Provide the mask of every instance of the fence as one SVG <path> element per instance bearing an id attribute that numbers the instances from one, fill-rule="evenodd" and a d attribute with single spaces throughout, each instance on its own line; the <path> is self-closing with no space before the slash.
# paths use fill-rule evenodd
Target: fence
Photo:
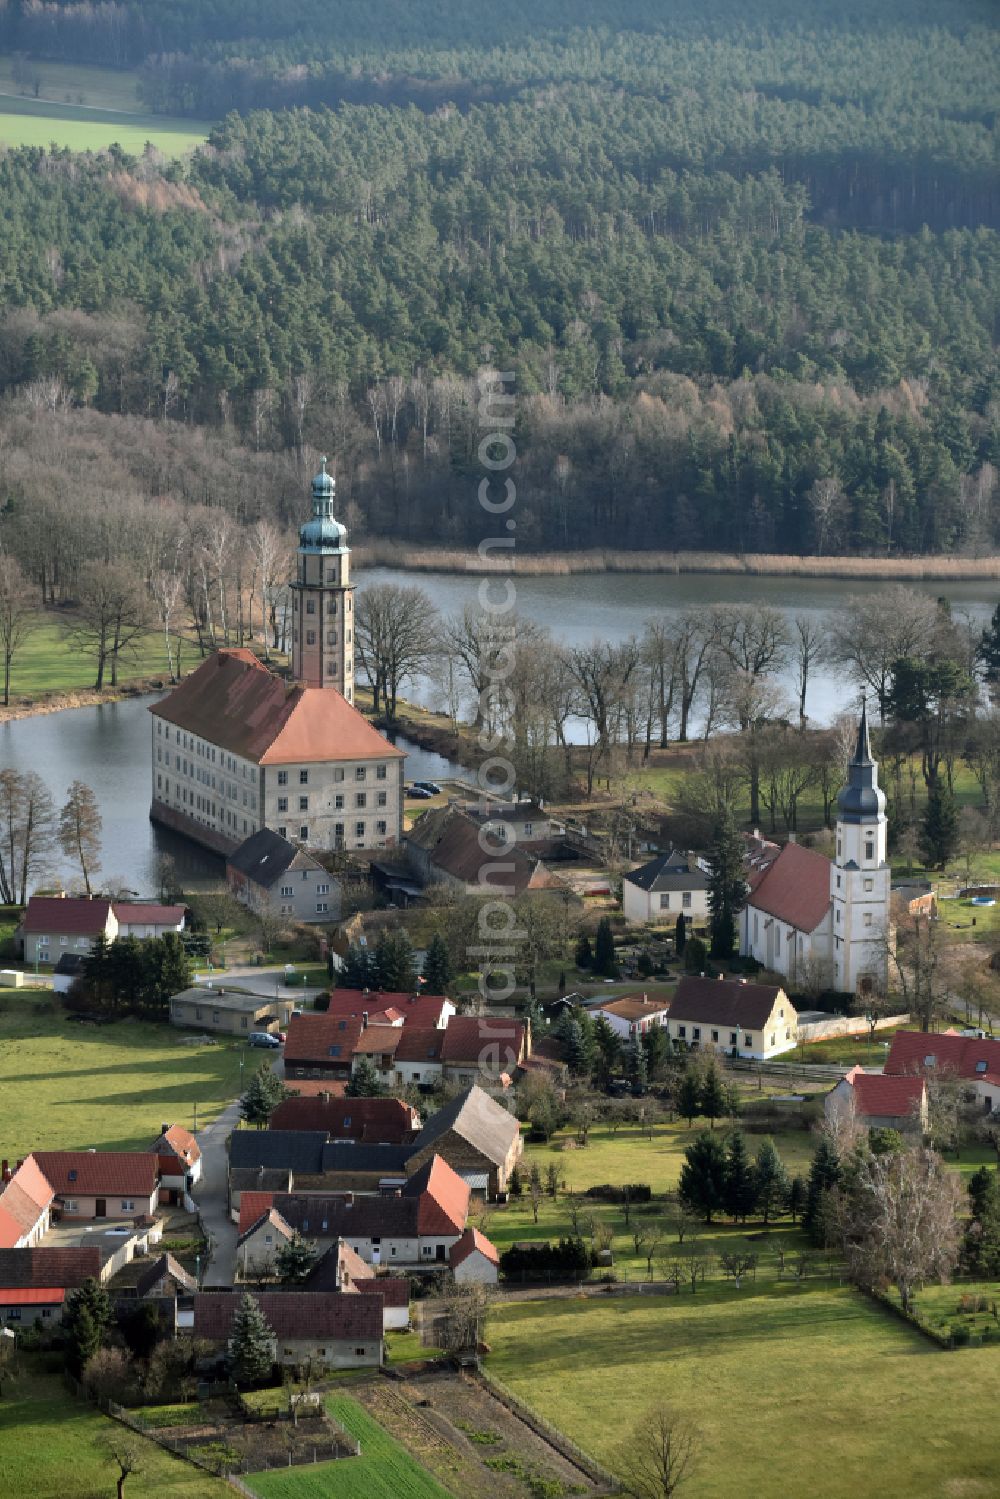
<path id="1" fill-rule="evenodd" d="M 337 1436 L 321 1441 L 304 1441 L 279 1455 L 266 1451 L 249 1451 L 241 1457 L 229 1444 L 229 1439 L 236 1437 L 235 1429 L 219 1428 L 210 1433 L 187 1437 L 171 1437 L 156 1428 L 147 1425 L 129 1411 L 112 1401 L 100 1402 L 112 1418 L 201 1469 L 219 1477 L 230 1479 L 239 1474 L 266 1472 L 359 1456 L 361 1451 L 360 1443 L 338 1428 Z M 293 1432 L 300 1429 L 289 1420 L 284 1420 Z M 213 1446 L 221 1450 L 209 1455 Z"/>
<path id="2" fill-rule="evenodd" d="M 611 1473 L 519 1397 L 495 1376 L 480 1367 L 474 1376 L 468 1376 L 479 1380 L 496 1399 L 578 1468 L 594 1483 L 604 1486 L 609 1492 L 620 1492 L 620 1485 Z"/>
<path id="3" fill-rule="evenodd" d="M 749 1058 L 726 1058 L 726 1067 L 731 1070 L 747 1071 L 762 1076 L 786 1077 L 792 1079 L 836 1082 L 841 1080 L 849 1069 L 847 1066 L 830 1064 L 813 1064 L 806 1062 L 776 1061 L 759 1061 Z"/>

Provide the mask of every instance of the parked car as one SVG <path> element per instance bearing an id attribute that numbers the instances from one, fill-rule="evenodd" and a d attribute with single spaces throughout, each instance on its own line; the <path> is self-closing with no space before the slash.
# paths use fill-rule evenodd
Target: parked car
<path id="1" fill-rule="evenodd" d="M 282 1043 L 278 1036 L 270 1033 L 257 1031 L 250 1033 L 248 1039 L 250 1047 L 268 1049 L 279 1049 Z"/>
<path id="2" fill-rule="evenodd" d="M 426 792 L 432 796 L 442 794 L 442 788 L 436 783 L 432 781 L 414 781 L 414 786 Z"/>
<path id="3" fill-rule="evenodd" d="M 406 795 L 414 799 L 429 799 L 433 796 L 432 792 L 421 786 L 415 784 L 407 788 Z"/>

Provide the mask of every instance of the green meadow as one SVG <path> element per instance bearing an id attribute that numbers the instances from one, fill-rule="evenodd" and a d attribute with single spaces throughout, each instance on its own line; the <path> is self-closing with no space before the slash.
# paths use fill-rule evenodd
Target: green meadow
<path id="1" fill-rule="evenodd" d="M 136 75 L 109 69 L 44 62 L 25 64 L 26 79 L 15 79 L 13 59 L 0 56 L 0 146 L 67 147 L 72 150 L 102 151 L 117 143 L 129 154 L 140 155 L 148 141 L 168 157 L 185 154 L 204 141 L 211 127 L 207 122 L 147 114 L 138 96 Z"/>

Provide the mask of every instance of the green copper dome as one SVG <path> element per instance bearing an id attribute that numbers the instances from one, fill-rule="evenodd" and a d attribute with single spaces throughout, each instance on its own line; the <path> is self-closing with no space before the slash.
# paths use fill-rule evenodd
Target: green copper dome
<path id="1" fill-rule="evenodd" d="M 334 519 L 332 511 L 335 492 L 335 480 L 326 471 L 327 459 L 324 455 L 321 461 L 321 469 L 312 480 L 312 518 L 301 527 L 299 535 L 300 549 L 325 552 L 346 550 L 346 528 Z"/>

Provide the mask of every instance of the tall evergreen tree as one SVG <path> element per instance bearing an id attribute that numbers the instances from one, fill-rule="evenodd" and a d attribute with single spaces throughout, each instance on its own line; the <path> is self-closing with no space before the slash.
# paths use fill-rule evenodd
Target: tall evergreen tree
<path id="1" fill-rule="evenodd" d="M 921 853 L 926 866 L 941 869 L 954 854 L 958 841 L 958 816 L 953 794 L 941 777 L 937 775 L 928 788 L 928 797 L 921 828 L 920 841 Z"/>
<path id="2" fill-rule="evenodd" d="M 264 1061 L 253 1074 L 240 1101 L 240 1115 L 243 1120 L 259 1129 L 266 1128 L 272 1112 L 287 1094 L 287 1090 L 281 1080 L 275 1076 L 269 1061 Z"/>
<path id="3" fill-rule="evenodd" d="M 754 1171 L 742 1132 L 735 1129 L 727 1139 L 725 1149 L 724 1202 L 725 1210 L 734 1220 L 745 1221 L 756 1205 L 756 1184 Z"/>
<path id="4" fill-rule="evenodd" d="M 831 1190 L 839 1184 L 841 1177 L 841 1168 L 838 1156 L 832 1144 L 826 1138 L 820 1138 L 810 1168 L 806 1189 L 805 1206 L 802 1215 L 802 1224 L 813 1243 L 824 1244 L 826 1230 L 825 1213 L 827 1196 Z"/>
<path id="5" fill-rule="evenodd" d="M 721 1140 L 704 1132 L 686 1148 L 678 1186 L 678 1195 L 683 1204 L 693 1212 L 704 1215 L 706 1223 L 711 1223 L 713 1216 L 725 1208 L 726 1152 Z"/>
<path id="6" fill-rule="evenodd" d="M 344 958 L 343 966 L 336 976 L 340 987 L 359 990 L 370 989 L 377 989 L 379 985 L 378 969 L 371 948 L 357 944 L 351 944 Z"/>
<path id="7" fill-rule="evenodd" d="M 678 1113 L 687 1120 L 689 1129 L 693 1123 L 694 1118 L 700 1116 L 702 1091 L 701 1080 L 695 1068 L 689 1064 L 682 1073 L 678 1087 L 676 1102 Z"/>
<path id="8" fill-rule="evenodd" d="M 594 950 L 593 971 L 596 976 L 617 979 L 619 971 L 616 958 L 613 931 L 610 918 L 602 916 L 597 929 Z"/>
<path id="9" fill-rule="evenodd" d="M 416 966 L 412 946 L 406 931 L 384 932 L 379 938 L 375 951 L 375 963 L 378 979 L 378 987 L 383 990 L 400 993 L 409 993 L 415 989 L 417 981 Z"/>
<path id="10" fill-rule="evenodd" d="M 699 1103 L 699 1113 L 710 1120 L 713 1130 L 715 1120 L 724 1117 L 727 1111 L 727 1099 L 725 1082 L 718 1064 L 714 1057 L 710 1057 L 701 1076 Z"/>
<path id="11" fill-rule="evenodd" d="M 675 927 L 675 953 L 678 958 L 684 955 L 687 939 L 687 922 L 685 914 L 682 910 L 678 915 Z"/>
<path id="12" fill-rule="evenodd" d="M 571 1017 L 566 1025 L 563 1037 L 567 1067 L 572 1075 L 579 1077 L 590 1072 L 590 1061 L 581 1023 L 577 1017 Z"/>
<path id="13" fill-rule="evenodd" d="M 370 1057 L 363 1055 L 355 1066 L 345 1089 L 347 1097 L 382 1097 L 385 1091 L 378 1072 Z"/>
<path id="14" fill-rule="evenodd" d="M 108 1293 L 94 1278 L 88 1278 L 80 1287 L 70 1293 L 64 1305 L 62 1326 L 65 1337 L 65 1357 L 68 1371 L 76 1379 L 80 1379 L 86 1363 L 101 1346 L 112 1323 L 112 1309 Z"/>
<path id="15" fill-rule="evenodd" d="M 791 1184 L 785 1167 L 772 1141 L 764 1140 L 757 1151 L 754 1164 L 754 1176 L 757 1207 L 762 1211 L 764 1223 L 768 1223 L 772 1216 L 780 1212 L 787 1204 Z"/>
<path id="16" fill-rule="evenodd" d="M 646 1052 L 641 1037 L 637 1031 L 631 1038 L 628 1051 L 628 1072 L 630 1081 L 635 1092 L 640 1095 L 646 1093 L 648 1086 L 648 1068 Z"/>
<path id="17" fill-rule="evenodd" d="M 575 962 L 577 967 L 584 970 L 592 969 L 594 958 L 592 946 L 589 935 L 585 933 L 578 939 L 575 950 Z"/>
<path id="18" fill-rule="evenodd" d="M 275 1257 L 275 1268 L 279 1282 L 284 1285 L 298 1285 L 306 1279 L 316 1262 L 318 1255 L 317 1245 L 296 1232 L 291 1239 L 281 1246 Z"/>
<path id="19" fill-rule="evenodd" d="M 243 1294 L 232 1321 L 230 1348 L 234 1375 L 239 1383 L 247 1385 L 260 1384 L 270 1376 L 274 1361 L 274 1340 L 272 1331 L 256 1300 L 250 1294 Z"/>
<path id="20" fill-rule="evenodd" d="M 435 931 L 428 944 L 423 965 L 423 974 L 426 992 L 432 994 L 446 994 L 452 979 L 452 969 L 450 953 L 446 942 L 441 932 Z"/>
<path id="21" fill-rule="evenodd" d="M 727 809 L 716 823 L 708 851 L 708 901 L 710 913 L 711 953 L 713 957 L 727 959 L 732 957 L 737 931 L 737 917 L 745 902 L 747 891 L 743 847 L 731 813 Z"/>

